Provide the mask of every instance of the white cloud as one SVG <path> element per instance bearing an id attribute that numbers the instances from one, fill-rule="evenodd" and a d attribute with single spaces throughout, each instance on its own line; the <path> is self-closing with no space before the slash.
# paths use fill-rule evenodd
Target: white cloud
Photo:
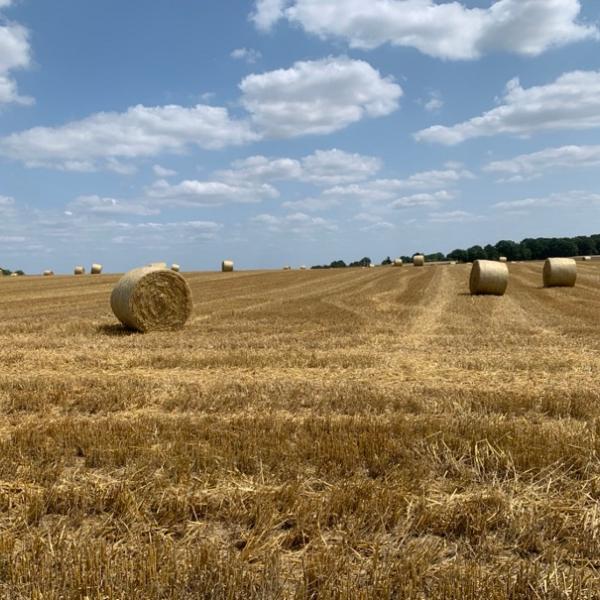
<path id="1" fill-rule="evenodd" d="M 66 214 L 71 214 L 80 212 L 99 215 L 128 215 L 147 216 L 159 214 L 160 210 L 148 206 L 141 202 L 123 201 L 111 198 L 101 197 L 97 195 L 91 195 L 87 196 L 80 196 L 68 205 L 68 210 Z"/>
<path id="2" fill-rule="evenodd" d="M 118 231 L 111 241 L 118 244 L 135 244 L 148 246 L 160 243 L 181 244 L 215 240 L 223 228 L 221 224 L 211 221 L 182 221 L 180 222 L 149 222 L 136 224 L 122 223 L 110 223 L 110 231 Z"/>
<path id="3" fill-rule="evenodd" d="M 242 60 L 249 64 L 254 64 L 263 57 L 262 56 L 261 52 L 257 50 L 243 47 L 233 50 L 230 55 L 232 59 L 238 60 Z"/>
<path id="4" fill-rule="evenodd" d="M 301 211 L 316 212 L 328 210 L 339 205 L 340 203 L 336 198 L 326 198 L 322 197 L 310 197 L 295 201 L 287 201 L 282 203 L 282 207 L 290 210 Z"/>
<path id="5" fill-rule="evenodd" d="M 501 105 L 480 116 L 450 127 L 437 125 L 418 132 L 414 136 L 417 141 L 423 141 L 454 145 L 472 138 L 502 134 L 510 134 L 525 136 L 541 131 L 562 130 L 580 130 L 600 127 L 600 71 L 574 71 L 562 75 L 551 84 L 526 88 L 522 88 L 518 79 L 511 80 L 507 85 Z"/>
<path id="6" fill-rule="evenodd" d="M 318 217 L 313 217 L 301 212 L 296 212 L 280 217 L 269 214 L 261 214 L 254 217 L 250 220 L 254 223 L 273 233 L 290 233 L 304 235 L 310 235 L 317 232 L 332 232 L 337 230 L 338 226 L 328 220 Z"/>
<path id="7" fill-rule="evenodd" d="M 423 105 L 426 111 L 436 113 L 434 112 L 439 112 L 444 105 L 444 102 L 441 96 L 441 93 L 437 91 L 432 91 L 429 95 L 429 100 L 425 101 Z"/>
<path id="8" fill-rule="evenodd" d="M 5 207 L 12 206 L 14 203 L 14 198 L 6 196 L 1 196 L 0 194 L 0 207 Z"/>
<path id="9" fill-rule="evenodd" d="M 163 178 L 169 177 L 177 175 L 177 171 L 163 167 L 157 164 L 153 166 L 153 170 L 154 174 L 158 177 Z"/>
<path id="10" fill-rule="evenodd" d="M 403 93 L 401 87 L 388 77 L 382 77 L 379 72 L 366 62 L 345 57 L 329 58 L 320 60 L 296 62 L 291 68 L 250 75 L 241 81 L 242 103 L 251 115 L 252 120 L 258 130 L 268 137 L 284 138 L 310 134 L 327 134 L 341 129 L 366 117 L 379 117 L 388 115 L 398 108 L 399 100 Z"/>
<path id="11" fill-rule="evenodd" d="M 138 105 L 122 113 L 112 112 L 97 113 L 80 121 L 75 121 L 59 127 L 37 127 L 0 139 L 0 154 L 19 160 L 32 167 L 45 167 L 72 170 L 95 170 L 101 168 L 114 168 L 115 160 L 154 156 L 165 152 L 182 153 L 190 144 L 209 149 L 218 149 L 230 145 L 239 145 L 258 139 L 246 122 L 231 119 L 226 108 L 200 105 L 189 108 L 176 105 L 149 107 Z"/>
<path id="12" fill-rule="evenodd" d="M 545 149 L 535 153 L 519 155 L 511 159 L 490 162 L 482 169 L 487 172 L 508 174 L 509 178 L 503 181 L 522 181 L 540 176 L 542 172 L 552 169 L 595 167 L 600 166 L 600 145 L 584 146 L 572 145 Z"/>
<path id="13" fill-rule="evenodd" d="M 374 203 L 389 202 L 398 199 L 398 194 L 409 190 L 433 190 L 442 189 L 455 184 L 465 179 L 473 179 L 474 175 L 470 171 L 463 169 L 447 169 L 421 172 L 412 175 L 405 179 L 382 179 L 344 186 L 336 186 L 325 191 L 323 195 L 337 198 L 341 200 L 349 198 L 355 199 L 366 205 L 370 205 Z"/>
<path id="14" fill-rule="evenodd" d="M 367 224 L 359 229 L 362 231 L 387 230 L 396 228 L 394 224 L 384 220 L 378 215 L 371 213 L 367 213 L 363 212 L 355 215 L 351 220 L 365 223 Z"/>
<path id="15" fill-rule="evenodd" d="M 227 181 L 299 181 L 321 185 L 333 185 L 365 180 L 381 169 L 381 160 L 377 158 L 354 153 L 349 153 L 336 149 L 330 150 L 318 150 L 313 153 L 298 160 L 289 158 L 270 158 L 263 156 L 252 156 L 242 160 L 234 161 L 229 170 L 217 172 L 217 176 Z"/>
<path id="16" fill-rule="evenodd" d="M 327 0 L 258 0 L 253 18 L 258 29 L 267 30 L 283 18 L 322 38 L 339 38 L 348 42 L 352 48 L 372 49 L 387 43 L 394 45 L 414 48 L 427 55 L 443 59 L 462 60 L 475 59 L 490 52 L 503 51 L 535 57 L 548 49 L 599 36 L 597 28 L 576 22 L 582 7 L 579 0 L 498 0 L 487 8 L 468 8 L 464 2 L 453 1 L 440 3 L 428 0 Z"/>
<path id="17" fill-rule="evenodd" d="M 391 208 L 398 209 L 412 208 L 424 206 L 431 207 L 438 207 L 442 202 L 450 200 L 455 198 L 455 194 L 445 190 L 441 190 L 433 193 L 420 193 L 401 197 L 393 201 L 390 205 Z"/>
<path id="18" fill-rule="evenodd" d="M 469 212 L 460 210 L 454 210 L 456 211 L 442 212 L 437 212 L 429 213 L 428 220 L 433 223 L 462 223 L 480 221 L 486 218 L 482 216 L 473 214 Z"/>
<path id="19" fill-rule="evenodd" d="M 12 72 L 17 69 L 21 69 L 29 67 L 31 63 L 31 51 L 28 31 L 21 25 L 11 22 L 3 22 L 0 14 L 0 104 L 10 103 L 29 104 L 33 102 L 31 98 L 19 95 L 16 83 L 12 77 Z M 11 5 L 11 1 L 3 0 L 0 4 L 0 9 L 7 8 Z"/>
<path id="20" fill-rule="evenodd" d="M 257 184 L 237 185 L 216 181 L 208 181 L 186 180 L 174 185 L 164 180 L 159 180 L 146 190 L 148 198 L 160 200 L 161 205 L 192 206 L 196 207 L 215 206 L 232 203 L 258 203 L 265 199 L 273 199 L 279 196 L 278 191 L 268 184 Z"/>
<path id="21" fill-rule="evenodd" d="M 493 205 L 495 209 L 511 211 L 517 210 L 522 211 L 520 214 L 526 214 L 532 209 L 547 207 L 587 207 L 591 205 L 600 205 L 600 193 L 596 193 L 587 191 L 574 190 L 564 193 L 554 193 L 547 196 L 526 198 L 517 200 L 499 202 Z"/>
<path id="22" fill-rule="evenodd" d="M 265 31 L 269 30 L 278 20 L 282 18 L 284 6 L 288 3 L 288 0 L 256 0 L 256 8 L 254 13 L 250 17 L 258 29 Z"/>

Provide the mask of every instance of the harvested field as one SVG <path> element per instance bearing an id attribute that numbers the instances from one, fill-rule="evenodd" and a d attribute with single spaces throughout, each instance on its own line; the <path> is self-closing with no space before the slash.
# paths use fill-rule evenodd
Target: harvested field
<path id="1" fill-rule="evenodd" d="M 109 296 L 118 276 L 5 278 L 0 281 L 0 410 L 3 416 L 0 431 L 0 597 L 14 599 L 252 598 L 553 599 L 600 598 L 600 264 L 578 263 L 577 288 L 542 288 L 541 263 L 509 264 L 510 282 L 505 297 L 469 296 L 469 266 L 186 274 L 194 295 L 194 312 L 183 331 L 137 334 L 122 329 L 110 310 Z"/>

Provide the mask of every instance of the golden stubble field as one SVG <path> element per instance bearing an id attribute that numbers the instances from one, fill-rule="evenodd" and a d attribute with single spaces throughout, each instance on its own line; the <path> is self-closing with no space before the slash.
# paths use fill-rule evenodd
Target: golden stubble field
<path id="1" fill-rule="evenodd" d="M 469 297 L 467 265 L 313 271 L 186 274 L 195 298 L 195 312 L 183 332 L 131 334 L 119 327 L 107 303 L 117 276 L 4 279 L 0 281 L 0 597 L 9 599 L 380 598 L 441 599 L 599 598 L 600 588 L 600 266 L 580 264 L 578 286 L 573 289 L 542 289 L 540 263 L 509 265 L 511 280 L 506 297 Z"/>

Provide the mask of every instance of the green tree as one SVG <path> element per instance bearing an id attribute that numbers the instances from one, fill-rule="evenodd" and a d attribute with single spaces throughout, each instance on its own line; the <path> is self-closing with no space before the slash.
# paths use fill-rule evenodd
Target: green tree
<path id="1" fill-rule="evenodd" d="M 483 248 L 479 245 L 475 245 L 467 249 L 468 260 L 472 262 L 476 260 L 484 259 L 486 258 L 486 254 Z"/>

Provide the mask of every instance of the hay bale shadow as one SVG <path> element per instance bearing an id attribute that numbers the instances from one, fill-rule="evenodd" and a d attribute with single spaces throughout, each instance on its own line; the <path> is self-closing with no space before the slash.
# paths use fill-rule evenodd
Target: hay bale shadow
<path id="1" fill-rule="evenodd" d="M 134 335 L 140 333 L 137 331 L 132 329 L 125 326 L 121 324 L 105 324 L 97 327 L 97 332 L 103 335 L 114 337 L 121 337 Z"/>

